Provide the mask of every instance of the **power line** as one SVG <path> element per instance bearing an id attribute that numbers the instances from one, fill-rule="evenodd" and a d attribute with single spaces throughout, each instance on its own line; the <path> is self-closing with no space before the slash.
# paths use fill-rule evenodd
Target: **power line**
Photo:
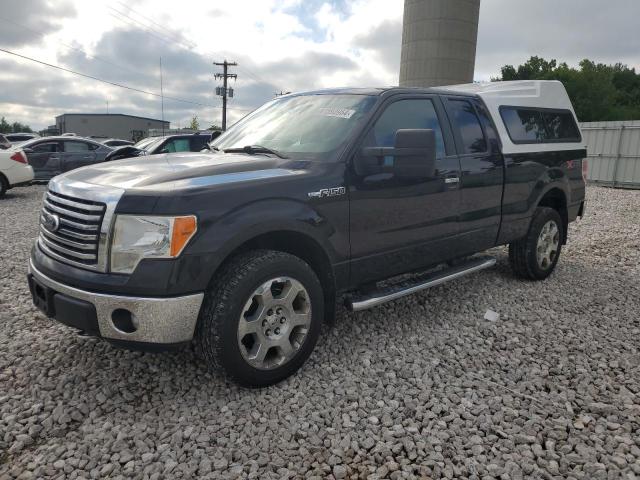
<path id="1" fill-rule="evenodd" d="M 145 24 L 110 6 L 108 8 L 117 13 L 120 16 L 109 14 L 113 17 L 129 25 L 136 24 L 143 27 L 146 33 L 171 46 L 180 46 L 185 50 L 189 51 L 204 58 L 204 55 L 196 52 L 191 51 L 197 44 L 183 35 L 180 37 L 193 45 L 187 45 L 183 40 L 177 41 L 171 39 Z M 245 67 L 238 67 L 238 70 L 252 78 L 258 83 L 262 82 L 275 87 L 275 85 Z M 166 27 L 141 14 L 129 7 L 130 12 L 131 10 L 163 30 L 168 30 Z M 213 58 L 223 56 L 218 53 L 209 51 L 206 54 Z M 125 5 L 121 1 L 117 0 L 118 4 Z"/>
<path id="2" fill-rule="evenodd" d="M 58 43 L 69 49 L 77 51 L 83 54 L 88 58 L 93 60 L 97 60 L 117 68 L 121 70 L 136 74 L 140 73 L 126 67 L 121 66 L 103 58 L 97 55 L 89 55 L 86 51 L 82 49 L 58 40 Z M 35 30 L 13 20 L 1 17 L 0 16 L 0 21 L 4 21 L 5 23 L 12 24 L 16 26 L 29 31 L 42 37 L 44 37 L 46 34 L 40 31 Z"/>
<path id="3" fill-rule="evenodd" d="M 130 12 L 134 12 L 135 14 L 153 24 L 163 30 L 167 30 L 164 26 L 156 22 L 152 19 L 148 17 L 121 1 L 117 0 L 117 1 L 122 7 L 127 8 Z M 173 37 L 178 40 L 185 45 L 188 43 L 184 43 L 185 41 L 192 44 L 188 48 L 195 48 L 196 44 L 183 36 L 181 33 L 177 33 L 171 32 Z M 165 33 L 164 36 L 168 36 Z"/>
<path id="4" fill-rule="evenodd" d="M 131 26 L 136 27 L 136 24 L 141 25 L 144 29 L 143 31 L 147 34 L 169 45 L 175 45 L 179 43 L 165 36 L 148 26 L 137 20 L 117 10 L 112 7 L 107 7 L 117 13 L 117 15 L 110 12 L 109 13 L 112 17 Z M 183 47 L 186 51 L 191 49 Z"/>
<path id="5" fill-rule="evenodd" d="M 119 83 L 106 80 L 57 65 L 49 63 L 27 56 L 1 48 L 0 51 L 20 58 L 69 73 L 110 85 L 144 94 L 150 95 L 155 97 L 168 99 L 179 102 L 211 108 L 222 108 L 218 106 L 188 100 L 175 97 L 161 95 L 157 93 L 144 90 Z M 235 110 L 251 111 L 252 109 L 235 108 Z"/>

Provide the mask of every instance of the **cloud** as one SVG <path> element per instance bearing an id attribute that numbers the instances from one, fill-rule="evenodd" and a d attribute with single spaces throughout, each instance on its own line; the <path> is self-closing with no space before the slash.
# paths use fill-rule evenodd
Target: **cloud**
<path id="1" fill-rule="evenodd" d="M 4 48 L 114 82 L 159 93 L 159 56 L 163 60 L 164 94 L 212 106 L 201 106 L 165 99 L 165 117 L 175 125 L 185 125 L 194 114 L 204 123 L 220 121 L 220 98 L 215 96 L 214 61 L 237 61 L 234 99 L 229 100 L 231 122 L 273 97 L 274 92 L 311 90 L 324 87 L 397 85 L 400 59 L 403 2 L 399 0 L 239 0 L 179 9 L 169 0 L 143 0 L 96 2 L 77 0 L 5 0 L 0 16 L 24 24 L 28 29 L 0 22 L 0 43 Z M 595 0 L 540 0 L 533 2 L 506 0 L 482 0 L 475 79 L 487 79 L 498 74 L 502 65 L 522 63 L 533 54 L 577 64 L 584 57 L 607 63 L 623 62 L 640 68 L 640 36 L 636 32 L 640 9 L 638 0 L 618 0 L 604 4 Z M 107 100 L 111 111 L 159 118 L 161 101 L 155 97 L 95 82 L 0 54 L 0 114 L 39 128 L 53 123 L 53 116 L 66 112 L 105 112 Z M 129 16 L 130 20 L 114 12 L 111 6 Z M 162 35 L 156 35 L 146 27 L 150 26 Z"/>
<path id="2" fill-rule="evenodd" d="M 63 20 L 76 16 L 76 10 L 73 4 L 69 1 L 25 0 L 10 0 L 11 5 L 4 5 L 0 11 L 0 45 L 7 47 L 13 47 L 36 44 L 41 42 L 43 37 L 61 28 Z"/>
<path id="3" fill-rule="evenodd" d="M 354 39 L 354 45 L 360 48 L 373 51 L 388 71 L 396 75 L 400 67 L 400 58 L 402 27 L 401 19 L 395 19 L 391 20 L 385 20 L 379 25 L 373 28 L 367 33 L 358 35 Z"/>
<path id="4" fill-rule="evenodd" d="M 575 65 L 582 59 L 587 58 L 604 63 L 622 62 L 640 68 L 640 37 L 637 32 L 637 21 L 640 16 L 640 3 L 636 0 L 620 0 L 604 3 L 598 0 L 542 0 L 535 2 L 515 2 L 511 0 L 491 0 L 481 2 L 478 48 L 476 67 L 476 78 L 487 79 L 498 74 L 502 65 L 509 64 L 521 64 L 533 55 L 556 59 Z"/>

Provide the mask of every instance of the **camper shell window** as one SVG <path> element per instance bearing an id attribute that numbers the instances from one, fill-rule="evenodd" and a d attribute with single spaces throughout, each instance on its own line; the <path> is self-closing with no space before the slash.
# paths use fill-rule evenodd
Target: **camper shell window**
<path id="1" fill-rule="evenodd" d="M 501 116 L 511 140 L 515 144 L 554 143 L 578 143 L 582 141 L 580 131 L 570 110 L 547 109 L 543 108 L 508 106 L 501 106 L 500 111 Z"/>

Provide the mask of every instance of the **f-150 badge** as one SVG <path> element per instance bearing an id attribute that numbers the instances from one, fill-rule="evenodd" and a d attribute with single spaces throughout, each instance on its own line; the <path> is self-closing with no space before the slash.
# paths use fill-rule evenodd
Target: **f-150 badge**
<path id="1" fill-rule="evenodd" d="M 314 192 L 309 192 L 308 194 L 309 198 L 321 198 L 337 196 L 344 195 L 346 191 L 345 187 L 335 187 L 333 188 L 327 188 Z"/>

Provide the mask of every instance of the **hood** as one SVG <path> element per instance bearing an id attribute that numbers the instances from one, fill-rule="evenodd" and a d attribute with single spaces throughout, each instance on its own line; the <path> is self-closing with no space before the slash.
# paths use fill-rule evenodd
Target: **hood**
<path id="1" fill-rule="evenodd" d="M 213 153 L 175 153 L 173 154 L 153 155 L 102 163 L 74 170 L 57 177 L 56 181 L 91 184 L 122 189 L 177 189 L 284 176 L 301 173 L 300 168 L 292 169 L 291 166 L 297 162 L 261 155 Z"/>

